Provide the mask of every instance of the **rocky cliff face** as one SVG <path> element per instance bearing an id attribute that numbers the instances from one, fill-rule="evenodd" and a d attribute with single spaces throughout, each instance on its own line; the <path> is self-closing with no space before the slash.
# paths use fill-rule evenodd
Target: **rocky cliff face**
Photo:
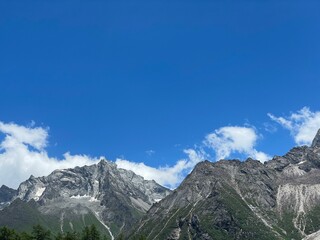
<path id="1" fill-rule="evenodd" d="M 17 190 L 12 189 L 4 185 L 3 184 L 0 188 L 0 210 L 5 207 L 9 205 L 11 201 L 17 193 Z"/>
<path id="2" fill-rule="evenodd" d="M 55 228 L 61 231 L 71 230 L 85 226 L 87 224 L 98 223 L 107 230 L 107 234 L 112 240 L 120 231 L 126 231 L 156 202 L 168 195 L 170 191 L 153 181 L 148 181 L 130 171 L 120 169 L 113 163 L 102 159 L 99 163 L 91 166 L 77 167 L 73 169 L 56 170 L 48 176 L 36 178 L 32 176 L 26 181 L 21 184 L 11 200 L 21 199 L 23 203 L 14 201 L 16 205 L 22 204 L 26 209 L 25 203 L 33 202 L 32 207 L 38 215 L 45 216 L 44 220 L 51 219 L 59 223 Z M 0 225 L 7 220 L 2 218 L 4 214 L 0 213 Z M 9 212 L 5 208 L 2 212 Z"/>
<path id="3" fill-rule="evenodd" d="M 144 234 L 149 239 L 277 239 L 317 239 L 320 235 L 320 132 L 318 132 L 311 146 L 296 147 L 283 156 L 276 156 L 271 160 L 263 164 L 253 159 L 248 159 L 243 162 L 236 160 L 223 160 L 213 163 L 206 161 L 198 164 L 192 172 L 175 191 L 160 202 L 152 206 L 148 213 L 140 222 L 134 235 Z"/>

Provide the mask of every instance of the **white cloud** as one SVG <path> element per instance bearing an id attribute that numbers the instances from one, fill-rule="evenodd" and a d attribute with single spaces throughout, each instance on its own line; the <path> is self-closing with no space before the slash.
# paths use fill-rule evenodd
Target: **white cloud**
<path id="1" fill-rule="evenodd" d="M 128 161 L 128 160 L 118 158 L 116 161 L 117 167 L 125 169 L 130 170 L 143 177 L 148 180 L 154 180 L 158 183 L 162 185 L 166 186 L 170 188 L 175 188 L 182 181 L 186 174 L 190 172 L 197 163 L 206 159 L 207 155 L 203 150 L 187 149 L 183 152 L 187 154 L 188 158 L 177 161 L 173 166 L 156 167 L 152 167 L 148 166 L 141 162 L 140 163 Z"/>
<path id="2" fill-rule="evenodd" d="M 41 128 L 40 127 L 34 128 L 29 128 L 22 126 L 20 126 L 14 123 L 10 123 L 6 124 L 2 122 L 0 122 L 0 132 L 6 134 L 8 138 L 9 137 L 18 142 L 29 145 L 39 150 L 43 149 L 47 144 L 47 140 L 48 134 L 47 129 Z M 3 147 L 10 147 L 10 145 L 7 145 Z M 11 142 L 5 142 L 7 144 Z"/>
<path id="3" fill-rule="evenodd" d="M 27 179 L 31 174 L 35 176 L 42 176 L 50 174 L 53 170 L 57 169 L 68 168 L 92 164 L 98 161 L 98 159 L 89 157 L 85 155 L 72 155 L 69 153 L 64 154 L 64 158 L 60 159 L 49 157 L 45 149 L 47 145 L 48 129 L 33 126 L 27 127 L 22 126 L 12 123 L 5 124 L 7 123 L 0 122 L 0 132 L 6 135 L 0 144 L 0 184 L 4 184 L 8 186 L 16 188 L 18 184 Z"/>
<path id="4" fill-rule="evenodd" d="M 202 161 L 210 159 L 210 155 L 208 153 L 207 154 L 203 148 L 196 148 L 196 150 L 194 149 L 185 149 L 184 152 L 188 156 L 188 160 L 186 166 L 188 168 L 192 168 L 198 163 Z"/>
<path id="5" fill-rule="evenodd" d="M 317 132 L 320 127 L 320 112 L 312 112 L 308 107 L 304 107 L 298 111 L 293 113 L 289 116 L 283 117 L 277 117 L 270 113 L 268 115 L 272 120 L 278 123 L 283 127 L 289 130 L 295 141 L 297 145 L 310 145 Z"/>
<path id="6" fill-rule="evenodd" d="M 267 154 L 258 151 L 254 148 L 258 139 L 258 136 L 254 128 L 249 127 L 231 126 L 226 126 L 228 127 L 223 127 L 216 130 L 214 132 L 207 135 L 203 143 L 209 148 L 215 151 L 216 160 L 224 159 L 230 157 L 234 153 L 238 153 L 246 155 L 247 157 L 251 157 L 260 161 L 263 162 L 271 158 Z"/>
<path id="7" fill-rule="evenodd" d="M 126 160 L 122 159 L 118 159 L 117 158 L 116 163 L 119 168 L 130 170 L 143 177 L 148 180 L 154 180 L 158 183 L 165 186 L 172 188 L 176 187 L 177 184 L 180 183 L 183 178 L 183 177 L 182 173 L 185 168 L 186 164 L 186 160 L 181 160 L 177 162 L 174 166 L 171 167 L 167 166 L 163 167 L 159 167 L 157 168 L 148 166 L 141 162 L 139 163 L 133 162 Z"/>
<path id="8" fill-rule="evenodd" d="M 119 158 L 116 161 L 117 166 L 124 169 L 131 170 L 137 174 L 142 176 L 146 179 L 150 180 L 154 180 L 160 184 L 173 188 L 174 188 L 184 179 L 185 175 L 191 171 L 198 162 L 205 160 L 210 160 L 211 159 L 210 155 L 205 150 L 214 150 L 217 160 L 223 159 L 229 157 L 234 153 L 240 153 L 263 162 L 272 158 L 265 153 L 258 151 L 254 148 L 258 139 L 258 135 L 254 128 L 233 126 L 234 127 L 223 127 L 214 131 L 214 132 L 207 135 L 202 146 L 191 149 L 185 149 L 184 152 L 188 158 L 177 161 L 175 165 L 171 166 L 157 167 L 150 167 L 141 162 L 139 163 Z"/>

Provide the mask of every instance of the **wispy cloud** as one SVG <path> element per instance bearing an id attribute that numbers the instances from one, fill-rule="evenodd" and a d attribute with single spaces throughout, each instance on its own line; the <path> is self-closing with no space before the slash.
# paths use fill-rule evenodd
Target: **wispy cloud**
<path id="1" fill-rule="evenodd" d="M 155 154 L 155 151 L 151 149 L 144 152 L 149 156 L 153 156 L 151 155 Z"/>
<path id="2" fill-rule="evenodd" d="M 277 128 L 276 123 L 265 122 L 264 124 L 263 122 L 263 126 L 265 131 L 270 133 L 274 133 L 277 132 L 278 129 Z"/>
<path id="3" fill-rule="evenodd" d="M 298 111 L 292 113 L 288 116 L 283 116 L 277 117 L 270 113 L 268 115 L 271 119 L 279 124 L 284 128 L 289 130 L 297 145 L 310 145 L 320 126 L 320 111 L 312 112 L 308 107 L 304 107 Z"/>

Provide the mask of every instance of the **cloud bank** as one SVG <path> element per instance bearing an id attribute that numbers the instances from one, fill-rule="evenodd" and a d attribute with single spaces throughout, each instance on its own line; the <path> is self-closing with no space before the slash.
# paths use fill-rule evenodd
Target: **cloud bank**
<path id="1" fill-rule="evenodd" d="M 295 143 L 299 145 L 310 145 L 317 132 L 320 127 L 320 111 L 312 112 L 308 107 L 304 107 L 298 111 L 292 113 L 288 116 L 277 117 L 270 113 L 268 115 L 271 119 L 279 124 L 284 128 L 289 130 L 291 135 L 294 139 Z"/>
<path id="2" fill-rule="evenodd" d="M 72 168 L 76 166 L 90 165 L 98 162 L 99 158 L 93 158 L 86 155 L 72 155 L 68 152 L 64 154 L 62 159 L 48 156 L 46 149 L 48 142 L 48 128 L 29 126 L 21 126 L 14 123 L 6 123 L 0 122 L 0 132 L 4 137 L 0 145 L 0 183 L 15 188 L 24 180 L 28 179 L 31 174 L 37 177 L 48 175 L 55 169 Z M 142 162 L 133 162 L 129 160 L 118 158 L 115 162 L 119 168 L 131 170 L 149 180 L 155 180 L 160 184 L 174 189 L 194 167 L 199 162 L 207 159 L 211 161 L 228 158 L 234 154 L 239 153 L 246 157 L 251 157 L 259 160 L 263 162 L 270 157 L 266 154 L 255 149 L 259 136 L 254 127 L 228 126 L 217 129 L 206 135 L 200 146 L 183 150 L 186 155 L 185 159 L 181 159 L 171 166 L 166 165 L 157 167 L 151 167 Z"/>
<path id="3" fill-rule="evenodd" d="M 30 175 L 39 176 L 49 175 L 53 170 L 58 169 L 71 168 L 77 166 L 89 165 L 97 162 L 98 158 L 91 158 L 85 155 L 71 155 L 70 153 L 66 153 L 63 155 L 63 159 L 60 159 L 49 157 L 45 149 L 47 145 L 48 133 L 48 129 L 39 127 L 28 127 L 22 126 L 12 123 L 7 123 L 0 122 L 0 133 L 4 133 L 4 138 L 0 144 L 0 184 L 4 184 L 8 186 L 16 188 L 21 182 L 29 178 Z"/>

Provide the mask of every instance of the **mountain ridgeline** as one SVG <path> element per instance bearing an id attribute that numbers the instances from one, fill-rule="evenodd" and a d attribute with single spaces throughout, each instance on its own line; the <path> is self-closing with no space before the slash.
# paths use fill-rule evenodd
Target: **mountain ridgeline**
<path id="1" fill-rule="evenodd" d="M 212 240 L 219 239 L 263 239 L 305 240 L 320 239 L 320 130 L 310 146 L 295 147 L 283 156 L 276 156 L 271 160 L 264 163 L 251 159 L 245 161 L 233 160 L 222 160 L 213 163 L 208 161 L 199 162 L 177 189 L 171 191 L 152 181 L 147 181 L 130 171 L 119 169 L 114 163 L 103 160 L 95 165 L 55 171 L 47 177 L 35 178 L 31 177 L 20 185 L 17 191 L 4 186 L 0 187 L 0 226 L 7 226 L 22 231 L 27 231 L 34 225 L 40 223 L 54 232 L 78 231 L 93 223 L 111 239 L 115 239 L 120 233 L 126 235 L 125 239 L 134 239 L 138 236 L 143 236 L 147 239 L 163 240 L 186 239 Z"/>
<path id="2" fill-rule="evenodd" d="M 276 156 L 271 160 L 264 163 L 251 159 L 242 162 L 238 160 L 223 160 L 213 163 L 206 161 L 199 163 L 177 189 L 160 202 L 153 205 L 146 215 L 140 222 L 134 234 L 144 234 L 149 239 L 201 239 L 205 240 L 222 239 L 305 239 L 320 239 L 320 132 L 319 130 L 310 148 L 306 146 L 292 148 L 285 156 Z"/>
<path id="3" fill-rule="evenodd" d="M 113 240 L 120 232 L 126 232 L 145 214 L 152 204 L 168 195 L 171 192 L 154 181 L 148 181 L 130 171 L 117 168 L 116 164 L 102 159 L 98 164 L 71 169 L 57 170 L 50 174 L 49 176 L 36 178 L 32 176 L 20 185 L 17 191 L 11 190 L 3 186 L 0 193 L 4 193 L 0 199 L 6 200 L 1 204 L 4 207 L 0 213 L 0 226 L 6 226 L 21 231 L 30 231 L 34 225 L 39 224 L 46 227 L 54 233 L 60 232 L 75 231 L 80 232 L 85 226 L 89 226 L 93 224 L 104 234 Z"/>

